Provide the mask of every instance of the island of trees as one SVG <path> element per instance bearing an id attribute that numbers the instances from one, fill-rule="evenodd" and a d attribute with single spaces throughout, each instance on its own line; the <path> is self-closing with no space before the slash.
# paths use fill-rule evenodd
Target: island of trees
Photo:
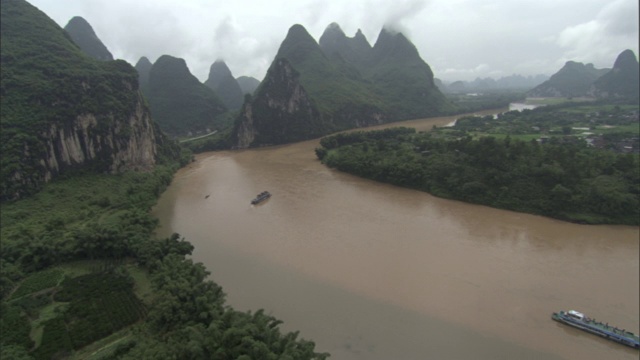
<path id="1" fill-rule="evenodd" d="M 519 112 L 513 111 L 496 116 L 470 116 L 459 119 L 453 127 L 436 129 L 426 133 L 417 133 L 411 128 L 393 128 L 379 131 L 343 133 L 323 138 L 315 154 L 328 166 L 370 179 L 425 191 L 437 196 L 517 211 L 542 215 L 578 223 L 639 225 L 640 221 L 638 202 L 640 177 L 638 155 L 638 105 L 591 103 L 568 103 Z"/>

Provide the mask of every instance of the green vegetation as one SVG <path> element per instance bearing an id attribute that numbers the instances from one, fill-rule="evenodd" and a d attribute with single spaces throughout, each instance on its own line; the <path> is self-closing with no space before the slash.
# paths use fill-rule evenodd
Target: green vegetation
<path id="1" fill-rule="evenodd" d="M 155 133 L 156 147 L 143 149 L 156 152 L 155 167 L 147 163 L 146 172 L 124 172 L 109 176 L 112 157 L 119 155 L 108 143 L 128 144 L 132 129 L 127 127 L 134 112 L 141 109 L 146 120 L 145 106 L 140 101 L 135 70 L 123 61 L 98 62 L 85 55 L 51 19 L 23 0 L 2 0 L 1 82 L 2 200 L 0 204 L 0 331 L 0 356 L 4 359 L 99 358 L 103 359 L 180 358 L 244 359 L 324 359 L 327 355 L 315 353 L 313 342 L 297 338 L 297 333 L 281 334 L 278 328 L 280 322 L 260 311 L 253 313 L 240 313 L 226 305 L 222 289 L 210 280 L 204 267 L 189 260 L 193 246 L 176 234 L 164 239 L 152 238 L 158 221 L 150 215 L 151 206 L 170 182 L 175 171 L 190 160 L 191 152 L 182 151 L 153 125 L 138 130 L 150 140 Z M 95 136 L 96 163 L 81 162 L 58 174 L 48 173 L 44 163 L 49 160 L 47 143 L 59 133 L 78 134 L 79 130 L 74 127 L 80 114 L 96 120 L 96 124 L 82 129 Z M 195 105 L 212 100 L 205 92 L 195 97 Z M 90 141 L 82 137 L 77 147 L 86 150 Z"/>
<path id="2" fill-rule="evenodd" d="M 301 82 L 317 104 L 320 112 L 334 118 L 335 130 L 356 127 L 354 119 L 360 117 L 359 121 L 366 121 L 366 116 L 376 112 L 385 114 L 386 118 L 393 121 L 444 114 L 453 110 L 444 97 L 433 84 L 433 75 L 429 67 L 419 56 L 414 46 L 401 34 L 391 34 L 382 29 L 380 37 L 385 39 L 377 42 L 370 52 L 360 56 L 374 56 L 373 62 L 355 58 L 353 63 L 330 59 L 301 25 L 294 25 L 290 30 L 275 58 L 286 57 L 300 74 Z M 350 108 L 368 110 L 354 117 Z"/>
<path id="3" fill-rule="evenodd" d="M 435 85 L 431 69 L 420 57 L 414 46 L 401 34 L 392 34 L 383 29 L 377 43 L 372 49 L 365 39 L 351 49 L 345 49 L 350 54 L 325 54 L 320 46 L 301 25 L 294 25 L 289 30 L 267 75 L 253 97 L 247 99 L 250 111 L 244 111 L 238 118 L 232 134 L 233 145 L 242 147 L 277 144 L 308 139 L 336 131 L 394 121 L 453 113 L 457 108 L 442 95 Z"/>
<path id="4" fill-rule="evenodd" d="M 129 119 L 138 106 L 137 77 L 136 70 L 123 60 L 100 62 L 86 55 L 70 40 L 69 35 L 44 14 L 23 0 L 2 1 L 0 40 L 1 51 L 0 84 L 0 143 L 2 156 L 0 160 L 0 200 L 11 199 L 32 193 L 42 187 L 48 169 L 56 176 L 56 171 L 45 167 L 45 158 L 48 162 L 55 151 L 47 146 L 47 140 L 61 133 L 72 134 L 79 115 L 90 115 L 95 117 L 96 124 L 87 129 L 88 134 L 96 144 L 95 156 L 91 161 L 87 160 L 84 166 L 92 166 L 98 171 L 107 171 L 112 163 L 109 138 L 119 144 L 126 143 L 131 133 Z M 122 131 L 113 131 L 117 122 Z"/>
<path id="5" fill-rule="evenodd" d="M 23 281 L 12 295 L 10 299 L 14 299 L 37 292 L 57 286 L 63 277 L 63 272 L 58 269 L 51 269 L 51 270 L 39 272 L 32 275 Z"/>
<path id="6" fill-rule="evenodd" d="M 145 310 L 140 301 L 133 295 L 131 280 L 121 274 L 100 272 L 68 279 L 62 284 L 61 288 L 53 297 L 54 301 L 61 303 L 67 303 L 64 309 L 42 323 L 43 329 L 37 349 L 32 353 L 36 359 L 50 359 L 61 353 L 69 353 L 74 349 L 78 349 L 110 334 L 119 329 L 135 322 L 144 316 Z"/>
<path id="7" fill-rule="evenodd" d="M 614 126 L 631 122 L 637 130 L 638 111 L 624 112 L 621 106 L 617 108 L 618 116 L 609 116 L 604 107 L 597 115 L 587 116 L 583 113 L 561 111 L 570 108 L 577 111 L 581 104 L 565 105 L 529 111 L 505 113 L 495 120 L 491 117 L 468 117 L 459 120 L 456 126 L 418 134 L 412 129 L 402 129 L 342 134 L 323 138 L 315 154 L 328 166 L 371 179 L 426 191 L 438 196 L 518 211 L 538 214 L 575 222 L 639 225 L 640 219 L 639 206 L 640 180 L 637 133 L 618 133 L 618 137 L 602 134 L 603 142 L 591 147 L 578 137 L 568 135 L 576 125 L 587 123 L 596 128 L 603 125 Z M 531 138 L 533 131 L 539 139 L 542 134 L 553 134 L 540 141 Z M 614 139 L 631 145 L 621 146 Z"/>
<path id="8" fill-rule="evenodd" d="M 361 75 L 354 68 L 344 64 L 333 62 L 326 57 L 317 43 L 301 25 L 294 25 L 290 29 L 277 54 L 275 59 L 286 58 L 300 77 L 300 81 L 309 95 L 313 98 L 320 113 L 329 117 L 340 116 L 339 113 L 349 107 L 360 108 L 369 108 L 379 112 L 383 105 L 383 99 L 372 91 L 362 80 Z M 341 118 L 328 123 L 334 122 L 334 127 L 327 131 L 333 131 L 352 127 L 355 125 L 346 123 L 347 119 Z M 261 95 L 261 88 L 265 86 L 266 81 L 263 82 L 256 92 L 256 99 Z"/>
<path id="9" fill-rule="evenodd" d="M 278 329 L 279 321 L 259 311 L 253 314 L 237 312 L 225 305 L 223 289 L 208 279 L 209 274 L 203 266 L 185 258 L 194 248 L 176 234 L 170 238 L 155 240 L 150 237 L 157 223 L 149 214 L 150 208 L 171 179 L 175 166 L 159 166 L 154 173 L 126 173 L 119 175 L 81 173 L 48 183 L 41 192 L 20 201 L 1 204 L 2 272 L 0 276 L 4 293 L 2 307 L 3 353 L 25 352 L 36 359 L 87 353 L 84 347 L 115 332 L 120 336 L 109 340 L 113 345 L 100 352 L 100 357 L 134 359 L 157 356 L 183 358 L 205 353 L 220 359 L 237 358 L 243 355 L 253 358 L 323 359 L 327 356 L 313 352 L 314 342 L 298 339 L 296 334 L 282 334 Z M 134 332 L 117 331 L 130 326 L 136 327 Z"/>
<path id="10" fill-rule="evenodd" d="M 221 150 L 228 149 L 232 147 L 231 134 L 231 129 L 228 128 L 227 130 L 217 132 L 217 133 L 203 138 L 181 142 L 181 146 L 188 149 L 194 153 L 199 153 L 209 151 Z"/>
<path id="11" fill-rule="evenodd" d="M 487 92 L 480 94 L 469 95 L 467 94 L 447 94 L 447 98 L 457 107 L 460 113 L 468 113 L 483 110 L 503 108 L 508 107 L 510 103 L 524 100 L 525 96 L 524 93 L 508 91 L 492 92 Z"/>
<path id="12" fill-rule="evenodd" d="M 638 150 L 637 140 L 640 128 L 638 118 L 638 105 L 597 101 L 587 102 L 566 102 L 537 108 L 533 110 L 511 111 L 500 114 L 495 118 L 491 116 L 480 117 L 476 116 L 463 117 L 457 120 L 456 127 L 440 129 L 440 133 L 447 133 L 458 136 L 463 135 L 470 135 L 476 138 L 489 135 L 499 138 L 509 136 L 513 139 L 528 141 L 534 139 L 545 141 L 555 137 L 563 141 L 577 138 L 584 139 L 594 146 L 609 149 L 623 151 L 623 146 L 632 146 L 627 151 Z"/>

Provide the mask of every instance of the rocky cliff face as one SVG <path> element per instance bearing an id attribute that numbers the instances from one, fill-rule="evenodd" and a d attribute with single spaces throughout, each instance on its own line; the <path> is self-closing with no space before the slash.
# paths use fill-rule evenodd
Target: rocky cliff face
<path id="1" fill-rule="evenodd" d="M 0 69 L 2 84 L 0 91 L 0 131 L 1 158 L 0 177 L 0 200 L 15 199 L 39 190 L 44 183 L 69 170 L 80 168 L 101 172 L 150 169 L 155 165 L 158 141 L 162 134 L 156 134 L 150 115 L 138 87 L 136 70 L 125 61 L 96 61 L 84 55 L 58 25 L 37 9 L 24 1 L 2 1 L 1 44 L 2 65 Z"/>
<path id="2" fill-rule="evenodd" d="M 22 165 L 7 173 L 2 185 L 1 199 L 16 199 L 37 189 L 60 174 L 75 168 L 89 168 L 96 171 L 115 173 L 127 170 L 146 171 L 152 169 L 156 162 L 156 136 L 150 115 L 140 92 L 137 93 L 134 110 L 126 116 L 115 116 L 111 114 L 96 114 L 88 113 L 78 114 L 73 120 L 62 123 L 52 122 L 35 138 L 25 140 L 21 145 L 23 150 L 20 159 Z M 8 177 L 8 183 L 4 182 Z"/>
<path id="3" fill-rule="evenodd" d="M 46 151 L 45 156 L 40 159 L 40 163 L 43 167 L 43 176 L 45 181 L 49 181 L 64 169 L 94 162 L 102 164 L 104 171 L 117 172 L 125 170 L 150 170 L 155 163 L 156 153 L 156 140 L 148 110 L 144 105 L 142 97 L 139 93 L 135 109 L 127 118 L 118 120 L 107 117 L 100 120 L 93 114 L 78 115 L 73 123 L 63 126 L 52 124 L 42 135 Z M 111 122 L 112 126 L 99 131 L 99 122 Z"/>
<path id="4" fill-rule="evenodd" d="M 323 133 L 322 119 L 319 112 L 311 100 L 306 91 L 299 81 L 299 74 L 291 65 L 288 60 L 282 58 L 274 61 L 267 74 L 254 101 L 245 103 L 233 131 L 235 148 L 245 148 L 257 145 L 268 145 L 292 142 L 319 136 Z"/>

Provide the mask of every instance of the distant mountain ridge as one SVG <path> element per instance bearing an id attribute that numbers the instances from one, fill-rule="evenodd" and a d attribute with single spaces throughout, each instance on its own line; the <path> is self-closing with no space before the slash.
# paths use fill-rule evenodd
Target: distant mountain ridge
<path id="1" fill-rule="evenodd" d="M 632 50 L 626 49 L 617 56 L 612 69 L 596 69 L 592 63 L 586 64 L 573 61 L 566 62 L 564 66 L 548 80 L 528 92 L 528 96 L 537 97 L 580 97 L 585 96 L 599 98 L 625 98 L 638 102 L 640 98 L 640 86 L 639 65 L 636 56 Z"/>
<path id="2" fill-rule="evenodd" d="M 203 83 L 213 90 L 226 106 L 228 109 L 233 110 L 238 109 L 242 106 L 244 95 L 237 81 L 233 76 L 230 70 L 224 61 L 218 60 L 211 65 L 208 79 Z"/>
<path id="3" fill-rule="evenodd" d="M 260 82 L 258 79 L 248 76 L 241 76 L 237 78 L 236 79 L 241 89 L 243 94 L 253 94 L 260 84 Z"/>
<path id="4" fill-rule="evenodd" d="M 527 90 L 532 89 L 549 79 L 549 76 L 540 74 L 533 76 L 525 76 L 517 74 L 514 74 L 496 79 L 490 77 L 482 78 L 477 78 L 472 81 L 458 81 L 447 84 L 442 83 L 438 85 L 441 90 L 446 93 L 455 93 L 500 90 Z"/>
<path id="5" fill-rule="evenodd" d="M 591 86 L 595 80 L 609 71 L 609 69 L 596 69 L 592 63 L 585 64 L 573 61 L 568 61 L 558 72 L 551 76 L 548 80 L 529 91 L 528 95 L 532 97 L 575 97 L 586 96 Z"/>
<path id="6" fill-rule="evenodd" d="M 290 28 L 276 55 L 274 63 L 284 64 L 279 59 L 285 59 L 295 72 L 283 72 L 293 74 L 311 101 L 304 101 L 310 113 L 317 111 L 320 116 L 320 125 L 313 128 L 323 133 L 298 131 L 289 132 L 287 128 L 272 136 L 256 136 L 251 143 L 239 142 L 234 145 L 241 147 L 282 143 L 300 140 L 334 131 L 405 119 L 432 116 L 451 112 L 454 108 L 436 87 L 431 69 L 420 57 L 414 45 L 400 33 L 394 33 L 382 28 L 376 44 L 372 48 L 360 30 L 353 38 L 348 38 L 336 23 L 329 25 L 321 37 L 319 43 L 312 38 L 303 26 L 297 24 Z M 271 131 L 267 117 L 271 116 L 271 121 L 278 122 L 273 117 L 275 113 L 291 113 L 302 110 L 298 106 L 262 113 L 254 112 L 255 104 L 266 104 L 265 98 L 273 98 L 269 90 L 262 91 L 262 86 L 249 103 L 245 103 L 242 113 L 237 121 L 255 125 L 239 124 L 236 129 L 252 129 L 257 133 L 264 134 Z M 282 81 L 290 83 L 295 79 L 282 76 L 271 78 L 269 72 L 262 83 Z M 283 88 L 274 85 L 273 89 Z M 283 102 L 292 105 L 296 103 Z"/>
<path id="7" fill-rule="evenodd" d="M 83 17 L 76 16 L 71 19 L 65 27 L 64 30 L 69 34 L 72 39 L 82 50 L 84 52 L 97 60 L 106 61 L 115 60 L 107 48 L 98 37 L 89 23 Z"/>

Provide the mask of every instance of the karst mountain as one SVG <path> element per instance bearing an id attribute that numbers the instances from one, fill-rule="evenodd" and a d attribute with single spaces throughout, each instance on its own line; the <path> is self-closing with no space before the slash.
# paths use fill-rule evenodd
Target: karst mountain
<path id="1" fill-rule="evenodd" d="M 72 39 L 82 50 L 84 52 L 90 56 L 98 60 L 107 61 L 114 59 L 112 55 L 107 48 L 98 37 L 89 23 L 83 17 L 76 16 L 71 19 L 65 27 L 64 30 L 69 34 Z"/>
<path id="2" fill-rule="evenodd" d="M 370 45 L 360 30 L 353 38 L 348 38 L 336 23 L 328 25 L 318 44 L 302 25 L 292 25 L 280 47 L 273 63 L 262 84 L 251 100 L 244 104 L 233 134 L 237 147 L 257 146 L 302 140 L 340 130 L 414 118 L 433 116 L 452 112 L 454 108 L 435 85 L 432 71 L 429 66 L 420 56 L 414 45 L 401 33 L 382 28 L 374 47 Z M 281 120 L 277 116 L 287 116 L 300 112 L 309 114 L 283 128 L 275 125 Z M 275 97 L 274 91 L 279 91 L 287 88 L 291 97 L 285 98 L 278 93 L 278 101 L 266 101 Z M 271 107 L 268 112 L 263 106 Z"/>
<path id="3" fill-rule="evenodd" d="M 152 121 L 147 107 L 138 88 L 138 76 L 134 68 L 124 60 L 100 61 L 86 55 L 64 30 L 37 8 L 22 0 L 2 1 L 0 41 L 2 60 L 0 71 L 2 81 L 0 106 L 1 120 L 0 138 L 2 158 L 0 177 L 0 200 L 16 199 L 39 190 L 45 183 L 71 170 L 84 169 L 101 172 L 117 172 L 130 169 L 146 170 L 155 166 L 159 145 L 164 138 Z"/>

